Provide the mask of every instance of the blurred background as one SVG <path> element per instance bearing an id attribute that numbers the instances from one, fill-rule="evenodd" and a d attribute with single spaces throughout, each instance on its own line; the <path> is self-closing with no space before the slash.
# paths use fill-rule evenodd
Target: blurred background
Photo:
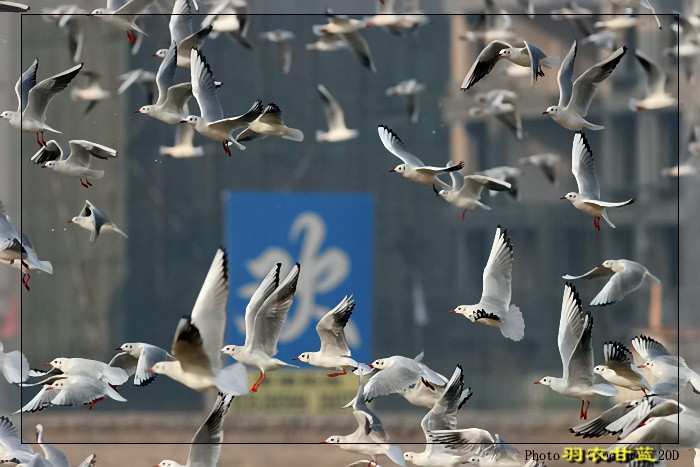
<path id="1" fill-rule="evenodd" d="M 14 269 L 0 268 L 0 337 L 7 350 L 21 348 L 34 368 L 60 355 L 109 361 L 121 343 L 143 341 L 169 349 L 177 320 L 190 312 L 217 247 L 225 244 L 231 256 L 231 296 L 226 343 L 242 343 L 235 325 L 245 310 L 247 288 L 260 281 L 257 262 L 267 253 L 303 264 L 299 292 L 289 318 L 300 327 L 280 347 L 283 361 L 317 347 L 315 321 L 346 294 L 356 294 L 353 354 L 366 362 L 393 355 L 414 356 L 424 351 L 426 365 L 448 377 L 460 363 L 473 393 L 459 426 L 480 426 L 524 447 L 535 442 L 578 442 L 568 431 L 580 402 L 532 384 L 543 376 L 562 374 L 556 339 L 565 274 L 579 275 L 606 259 L 628 258 L 644 264 L 664 285 L 653 289 L 648 283 L 616 305 L 594 309 L 596 362 L 602 361 L 603 342 L 616 339 L 630 346 L 631 338 L 643 332 L 661 341 L 696 369 L 700 360 L 697 273 L 699 262 L 698 179 L 661 176 L 661 170 L 686 160 L 689 132 L 698 117 L 698 89 L 663 50 L 676 46 L 672 12 L 688 9 L 681 1 L 664 2 L 659 31 L 652 16 L 640 14 L 636 25 L 616 33 L 615 46 L 628 45 L 628 53 L 599 90 L 587 119 L 605 126 L 604 132 L 585 131 L 594 153 L 603 200 L 620 201 L 635 197 L 635 204 L 609 213 L 617 228 L 593 229 L 590 218 L 558 198 L 577 188 L 570 169 L 572 134 L 541 113 L 559 100 L 555 68 L 530 88 L 528 76 L 508 77 L 503 63 L 468 92 L 460 92 L 460 83 L 484 44 L 462 38 L 480 27 L 481 2 L 449 0 L 421 5 L 428 21 L 413 31 L 398 35 L 376 27 L 363 30 L 378 72 L 367 71 L 348 50 L 326 53 L 305 50 L 316 39 L 311 26 L 324 23 L 324 8 L 361 17 L 375 14 L 375 2 L 308 1 L 301 5 L 278 1 L 250 1 L 250 51 L 223 34 L 202 47 L 216 79 L 224 83 L 218 92 L 226 116 L 243 114 L 257 97 L 280 106 L 286 124 L 305 132 L 302 144 L 276 138 L 251 142 L 228 158 L 217 143 L 195 136 L 206 156 L 180 160 L 159 156 L 159 147 L 173 144 L 175 127 L 133 112 L 149 102 L 146 89 L 134 85 L 118 96 L 119 75 L 135 68 L 155 72 L 161 60 L 151 54 L 169 44 L 168 15 L 144 15 L 145 39 L 135 55 L 124 35 L 95 18 L 80 18 L 85 29 L 84 70 L 99 73 L 102 86 L 114 93 L 84 116 L 85 103 L 70 101 L 70 90 L 86 83 L 82 74 L 50 106 L 47 120 L 63 134 L 45 134 L 66 148 L 69 139 L 87 139 L 119 150 L 118 159 L 92 163 L 107 174 L 89 190 L 29 162 L 37 148 L 33 136 L 0 124 L 6 155 L 0 162 L 0 196 L 14 222 L 30 235 L 40 257 L 53 263 L 54 275 L 32 274 L 30 292 L 23 290 Z M 104 402 L 93 411 L 56 408 L 22 416 L 22 431 L 28 439 L 39 420 L 51 433 L 51 440 L 74 443 L 187 442 L 210 406 L 204 397 L 164 377 L 147 387 L 121 386 L 128 403 Z M 357 391 L 355 377 L 327 378 L 319 369 L 271 372 L 258 394 L 235 400 L 225 441 L 310 443 L 355 429 L 350 412 L 339 409 Z M 410 151 L 431 166 L 464 159 L 466 174 L 504 165 L 520 168 L 517 199 L 506 193 L 481 198 L 493 210 L 461 213 L 429 190 L 388 171 L 401 162 L 383 148 L 376 131 L 378 123 L 392 128 Z M 1 15 L 2 109 L 16 108 L 13 84 L 35 57 L 39 59 L 38 81 L 72 66 L 65 32 L 37 14 L 54 2 L 31 1 L 32 15 Z M 447 313 L 458 305 L 478 302 L 482 277 L 497 224 L 508 230 L 514 246 L 513 301 L 524 312 L 525 338 L 519 342 L 508 341 L 496 330 Z M 573 41 L 585 37 L 573 24 L 548 15 L 563 2 L 539 0 L 534 19 L 524 15 L 515 2 L 500 2 L 511 14 L 512 30 L 552 56 L 564 57 Z M 643 72 L 632 51 L 641 50 L 668 71 L 670 92 L 680 98 L 680 109 L 632 112 L 628 102 L 644 97 Z M 396 443 L 421 441 L 421 410 L 392 395 L 373 404 Z M 474 118 L 475 94 L 503 87 L 516 91 L 523 135 L 521 139 L 495 118 Z M 317 143 L 313 134 L 327 128 L 316 86 L 321 82 L 344 108 L 347 127 L 359 129 L 360 138 L 340 143 Z M 103 209 L 129 238 L 103 232 L 93 245 L 88 233 L 65 222 L 80 212 L 86 199 Z M 412 123 L 405 97 L 386 95 L 386 89 L 412 77 L 425 86 L 416 123 Z M 276 461 L 273 451 L 294 448 L 301 460 L 313 448 L 301 445 L 270 450 L 250 446 L 229 465 L 254 465 Z M 261 31 L 292 30 L 290 73 L 282 71 L 275 44 L 258 39 Z M 519 165 L 519 159 L 541 153 L 561 155 L 554 184 L 537 168 Z M 13 412 L 32 398 L 37 390 L 0 385 L 3 413 Z M 575 77 L 609 53 L 579 42 Z M 585 18 L 590 24 L 615 17 L 608 2 L 579 2 L 597 13 Z M 602 281 L 579 281 L 575 284 L 587 304 L 603 286 Z M 65 446 L 83 453 L 106 450 L 104 465 L 112 465 L 122 448 Z M 361 208 L 345 210 L 328 196 L 352 193 Z M 342 456 L 338 462 L 313 461 L 311 465 L 338 465 L 355 457 L 324 446 L 321 456 Z M 597 414 L 610 404 L 601 398 L 592 402 L 591 413 Z M 189 81 L 189 70 L 177 69 L 176 82 Z M 89 11 L 102 5 L 83 0 L 79 5 Z M 311 205 L 290 196 L 309 195 Z M 270 194 L 272 205 L 256 204 Z"/>

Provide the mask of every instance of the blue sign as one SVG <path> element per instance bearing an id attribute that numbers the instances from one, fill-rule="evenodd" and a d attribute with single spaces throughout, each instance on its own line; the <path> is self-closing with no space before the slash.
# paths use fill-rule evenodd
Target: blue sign
<path id="1" fill-rule="evenodd" d="M 282 263 L 282 278 L 297 261 L 301 267 L 295 298 L 280 337 L 277 357 L 288 363 L 303 352 L 320 350 L 320 341 L 315 329 L 319 319 L 346 295 L 354 295 L 356 306 L 344 331 L 354 359 L 370 364 L 371 350 L 373 219 L 373 200 L 370 194 L 242 192 L 230 192 L 227 197 L 226 214 L 226 233 L 229 268 L 230 290 L 225 344 L 243 345 L 245 337 L 244 313 L 250 298 L 264 277 L 276 263 Z"/>

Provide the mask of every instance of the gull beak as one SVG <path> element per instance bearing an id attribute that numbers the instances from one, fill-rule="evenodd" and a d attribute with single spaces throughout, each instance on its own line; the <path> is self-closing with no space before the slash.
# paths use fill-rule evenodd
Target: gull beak
<path id="1" fill-rule="evenodd" d="M 458 313 L 457 312 L 454 308 L 453 310 L 450 310 L 449 313 L 454 314 Z"/>
<path id="2" fill-rule="evenodd" d="M 324 441 L 320 441 L 319 444 L 328 444 L 327 441 L 323 440 Z"/>
<path id="3" fill-rule="evenodd" d="M 642 369 L 646 368 L 646 365 L 644 364 L 640 365 L 638 365 L 638 368 Z"/>
<path id="4" fill-rule="evenodd" d="M 295 357 L 291 360 L 294 360 L 299 361 L 300 360 L 299 357 Z"/>
<path id="5" fill-rule="evenodd" d="M 563 196 L 558 199 L 562 200 L 566 199 L 566 196 Z"/>
<path id="6" fill-rule="evenodd" d="M 141 109 L 138 109 L 133 112 L 135 113 L 141 113 L 140 110 Z"/>
<path id="7" fill-rule="evenodd" d="M 119 347 L 115 348 L 115 350 L 121 351 L 124 349 L 122 347 Z"/>
<path id="8" fill-rule="evenodd" d="M 549 113 L 549 112 L 545 110 L 542 114 L 543 115 L 548 115 Z"/>
<path id="9" fill-rule="evenodd" d="M 68 224 L 72 224 L 74 222 L 72 220 L 68 220 L 67 222 Z"/>
<path id="10" fill-rule="evenodd" d="M 601 263 L 602 264 L 597 264 L 597 266 L 595 267 L 601 268 L 605 268 L 605 266 Z"/>
<path id="11" fill-rule="evenodd" d="M 535 381 L 537 382 L 534 382 L 534 384 L 543 384 L 539 381 Z"/>
<path id="12" fill-rule="evenodd" d="M 181 119 L 179 123 L 187 123 L 187 120 L 185 119 Z"/>
<path id="13" fill-rule="evenodd" d="M 151 368 L 147 369 L 146 372 L 150 374 L 154 374 L 155 373 L 153 369 Z"/>
<path id="14" fill-rule="evenodd" d="M 397 172 L 396 171 L 395 169 L 392 169 L 388 172 L 393 173 Z"/>
<path id="15" fill-rule="evenodd" d="M 375 367 L 371 364 L 366 365 L 370 368 L 374 368 Z"/>
<path id="16" fill-rule="evenodd" d="M 46 366 L 52 366 L 50 362 L 44 362 L 43 365 Z"/>

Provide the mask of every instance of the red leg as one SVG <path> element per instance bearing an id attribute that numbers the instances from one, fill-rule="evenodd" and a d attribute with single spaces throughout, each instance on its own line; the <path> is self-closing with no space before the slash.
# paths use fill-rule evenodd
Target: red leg
<path id="1" fill-rule="evenodd" d="M 261 372 L 260 375 L 260 377 L 258 379 L 251 388 L 250 391 L 253 392 L 257 392 L 261 383 L 265 380 L 265 373 Z"/>
<path id="2" fill-rule="evenodd" d="M 583 416 L 584 414 L 584 420 L 587 420 L 587 415 L 588 409 L 590 405 L 590 401 L 591 400 L 587 401 L 586 409 L 585 410 Z"/>
<path id="3" fill-rule="evenodd" d="M 96 404 L 99 402 L 104 400 L 104 397 L 100 397 L 90 402 L 89 406 L 89 410 L 92 410 L 95 404 Z"/>
<path id="4" fill-rule="evenodd" d="M 41 134 L 41 142 L 42 146 L 46 146 L 47 144 L 45 140 L 44 133 L 44 131 L 42 131 Z"/>
<path id="5" fill-rule="evenodd" d="M 464 220 L 466 211 L 466 210 L 467 209 L 463 210 L 461 216 L 461 220 Z"/>
<path id="6" fill-rule="evenodd" d="M 39 133 L 36 133 L 36 141 L 38 145 L 39 146 L 41 147 L 42 145 L 39 138 Z"/>
<path id="7" fill-rule="evenodd" d="M 327 374 L 328 377 L 336 377 L 346 375 L 347 373 L 346 368 L 345 370 L 344 368 L 342 373 L 335 373 Z"/>
<path id="8" fill-rule="evenodd" d="M 579 415 L 580 419 L 583 419 L 584 417 L 584 411 L 583 413 L 584 405 L 585 401 L 583 399 L 581 402 L 580 414 Z"/>
<path id="9" fill-rule="evenodd" d="M 22 276 L 22 283 L 27 291 L 31 290 L 28 284 L 30 277 L 31 277 L 29 273 L 23 273 Z"/>
<path id="10" fill-rule="evenodd" d="M 134 35 L 131 31 L 127 31 L 127 36 L 129 41 L 133 46 L 136 42 L 136 39 Z"/>

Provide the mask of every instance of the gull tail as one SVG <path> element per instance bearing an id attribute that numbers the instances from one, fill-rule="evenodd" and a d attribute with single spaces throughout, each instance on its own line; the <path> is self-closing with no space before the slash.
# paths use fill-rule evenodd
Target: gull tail
<path id="1" fill-rule="evenodd" d="M 87 177 L 93 179 L 97 180 L 102 178 L 104 176 L 105 172 L 104 170 L 90 170 L 87 175 Z"/>
<path id="2" fill-rule="evenodd" d="M 603 208 L 601 212 L 601 215 L 605 221 L 609 224 L 610 227 L 615 228 L 615 225 L 612 223 L 607 214 L 607 209 L 605 208 Z"/>
<path id="3" fill-rule="evenodd" d="M 118 386 L 124 384 L 128 380 L 129 376 L 126 371 L 121 368 L 117 367 L 107 367 L 104 371 L 103 376 L 103 380 L 109 384 L 114 386 Z"/>
<path id="4" fill-rule="evenodd" d="M 354 397 L 352 400 L 340 408 L 349 408 L 353 407 L 356 401 L 357 397 Z"/>
<path id="5" fill-rule="evenodd" d="M 112 222 L 111 226 L 113 231 L 125 237 L 126 238 L 128 238 L 127 234 L 120 229 L 114 224 Z"/>
<path id="6" fill-rule="evenodd" d="M 292 128 L 288 128 L 288 134 L 281 137 L 287 139 L 288 139 L 299 142 L 303 141 L 304 137 L 303 133 L 300 130 Z"/>
<path id="7" fill-rule="evenodd" d="M 661 284 L 661 281 L 656 277 L 647 271 L 646 273 L 646 277 L 647 277 L 652 281 L 658 284 Z"/>
<path id="8" fill-rule="evenodd" d="M 363 363 L 358 362 L 356 368 L 351 372 L 354 374 L 359 376 L 364 375 L 371 374 L 373 370 L 367 365 Z"/>
<path id="9" fill-rule="evenodd" d="M 521 311 L 517 306 L 511 304 L 508 310 L 508 313 L 501 323 L 500 330 L 504 337 L 515 341 L 519 341 L 523 339 L 525 326 Z"/>
<path id="10" fill-rule="evenodd" d="M 106 389 L 105 391 L 105 395 L 112 399 L 117 401 L 126 402 L 127 400 L 111 387 L 109 385 L 105 385 Z"/>
<path id="11" fill-rule="evenodd" d="M 278 359 L 273 359 L 274 363 L 281 365 L 279 366 L 283 366 L 290 367 L 299 368 L 299 366 L 297 365 L 287 363 L 282 361 Z"/>
<path id="12" fill-rule="evenodd" d="M 598 394 L 605 396 L 614 396 L 618 394 L 618 390 L 611 385 L 604 383 L 600 383 L 592 386 L 593 391 Z"/>
<path id="13" fill-rule="evenodd" d="M 50 261 L 43 261 L 39 260 L 36 266 L 37 266 L 36 269 L 38 269 L 44 272 L 49 274 L 53 274 L 53 267 Z"/>
<path id="14" fill-rule="evenodd" d="M 246 368 L 242 363 L 236 363 L 220 369 L 216 374 L 215 383 L 220 391 L 226 394 L 237 396 L 248 394 L 248 381 Z"/>
<path id="15" fill-rule="evenodd" d="M 393 462 L 398 465 L 405 467 L 405 462 L 402 449 L 395 445 L 391 445 L 387 448 L 386 453 L 387 457 Z"/>
<path id="16" fill-rule="evenodd" d="M 547 57 L 543 59 L 542 58 L 539 62 L 540 67 L 550 68 L 554 68 L 560 64 L 560 57 L 556 56 L 558 57 Z"/>
<path id="17" fill-rule="evenodd" d="M 596 125 L 591 123 L 587 123 L 584 127 L 595 131 L 602 130 L 606 127 L 600 125 Z"/>
<path id="18" fill-rule="evenodd" d="M 234 145 L 240 150 L 245 150 L 246 148 L 246 147 L 234 139 L 233 139 L 228 142 L 228 146 L 233 145 Z"/>

